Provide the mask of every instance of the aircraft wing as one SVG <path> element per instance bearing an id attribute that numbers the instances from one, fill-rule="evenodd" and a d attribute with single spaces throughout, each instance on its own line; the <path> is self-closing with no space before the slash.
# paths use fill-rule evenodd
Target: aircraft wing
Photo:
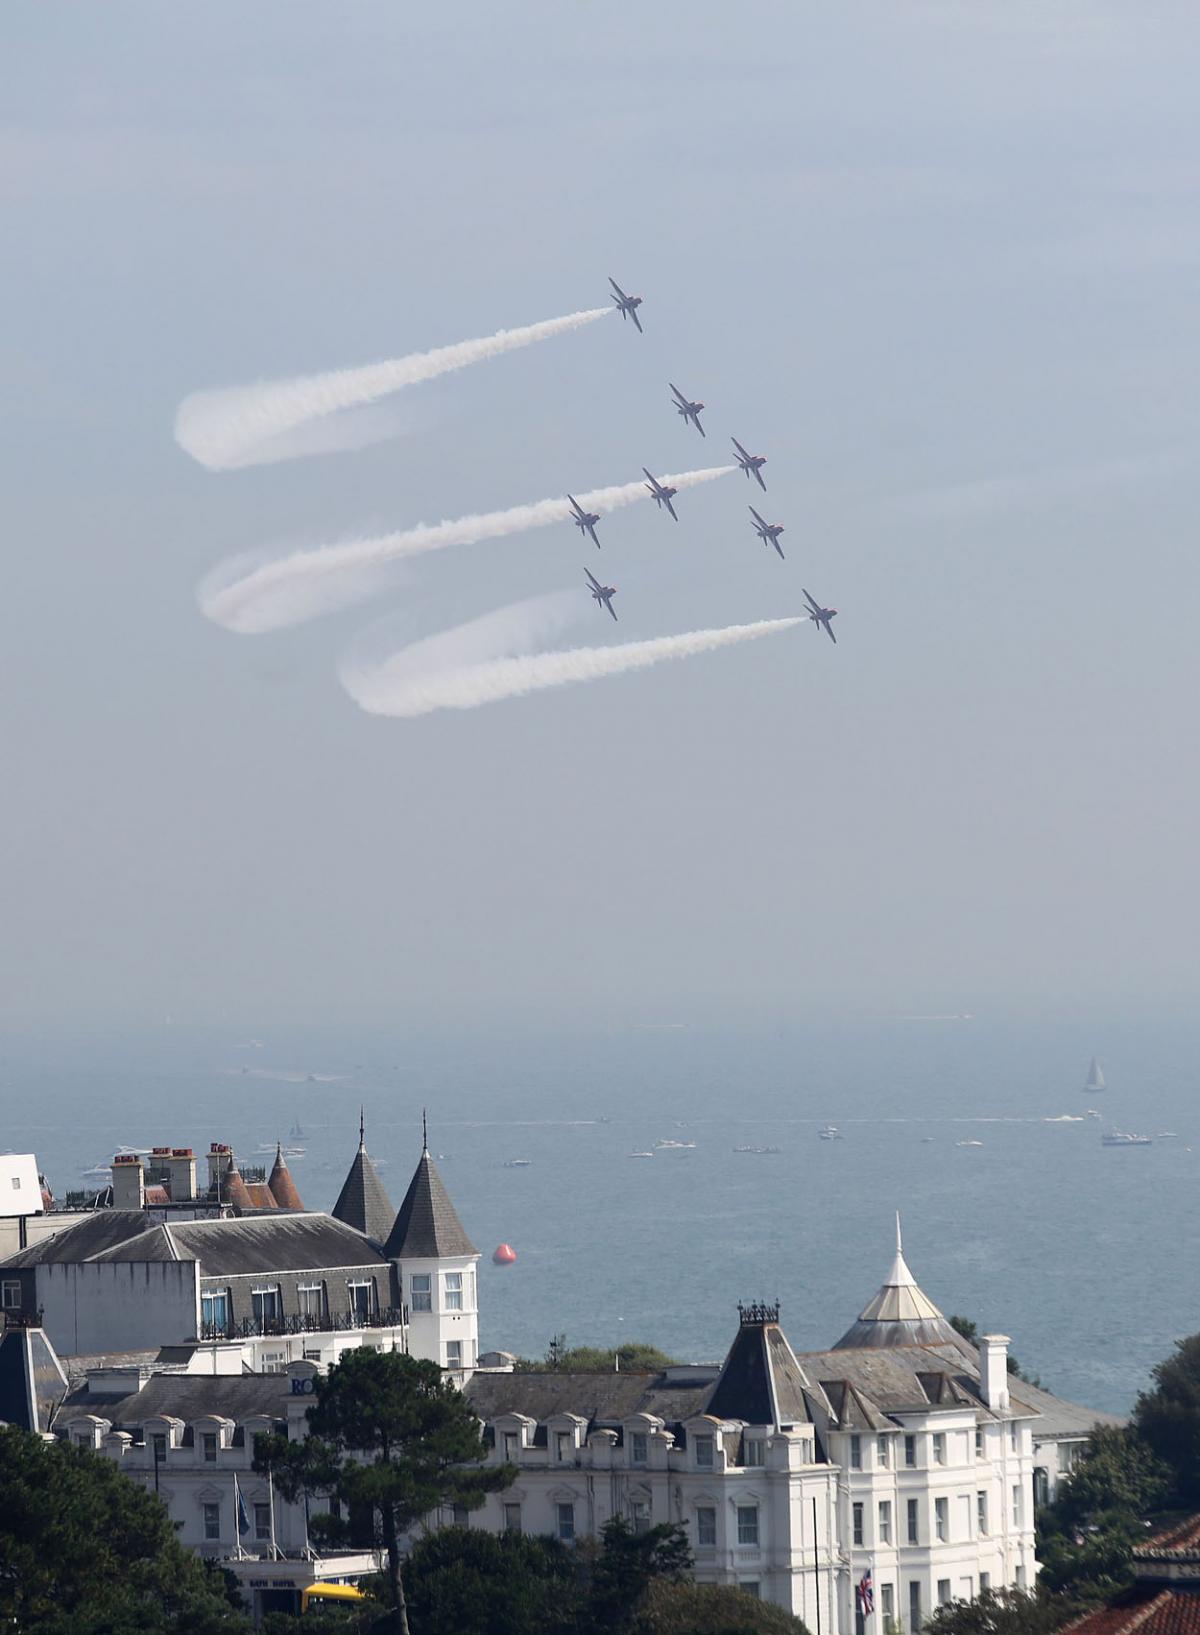
<path id="1" fill-rule="evenodd" d="M 757 525 L 765 529 L 768 526 L 765 521 L 753 506 L 748 506 L 754 520 Z"/>
<path id="2" fill-rule="evenodd" d="M 669 382 L 670 388 L 679 405 L 685 407 L 689 407 L 688 401 L 674 383 Z"/>
<path id="3" fill-rule="evenodd" d="M 618 617 L 612 605 L 611 598 L 606 601 L 607 608 L 615 622 L 619 622 Z"/>
<path id="4" fill-rule="evenodd" d="M 575 498 L 568 494 L 567 497 L 575 517 L 580 518 L 583 514 L 582 510 Z"/>
<path id="5" fill-rule="evenodd" d="M 766 492 L 766 486 L 759 469 L 755 467 L 753 474 L 763 492 Z"/>
<path id="6" fill-rule="evenodd" d="M 598 581 L 586 567 L 585 567 L 584 571 L 587 578 L 594 589 L 598 590 L 601 588 Z"/>
<path id="7" fill-rule="evenodd" d="M 674 520 L 678 521 L 677 513 L 676 515 L 670 498 L 665 498 L 666 508 Z"/>
<path id="8" fill-rule="evenodd" d="M 747 452 L 737 439 L 731 437 L 731 441 L 740 456 L 747 461 L 750 457 Z"/>
<path id="9" fill-rule="evenodd" d="M 598 549 L 600 548 L 600 543 L 593 524 L 589 524 L 586 530 L 589 535 Z"/>
<path id="10" fill-rule="evenodd" d="M 832 629 L 827 622 L 825 626 L 826 631 L 830 639 L 836 646 L 837 640 Z"/>
<path id="11" fill-rule="evenodd" d="M 661 486 L 655 477 L 651 474 L 647 468 L 643 467 L 643 470 L 651 485 L 652 491 L 656 495 L 661 492 Z"/>
<path id="12" fill-rule="evenodd" d="M 622 300 L 627 299 L 624 293 L 614 279 L 609 275 L 609 282 L 615 292 L 620 296 Z"/>
<path id="13" fill-rule="evenodd" d="M 639 333 L 644 333 L 637 312 L 636 308 L 630 310 L 630 315 Z"/>
<path id="14" fill-rule="evenodd" d="M 812 611 L 819 612 L 820 610 L 818 605 L 807 591 L 802 587 L 804 595 Z"/>
<path id="15" fill-rule="evenodd" d="M 780 557 L 785 560 L 784 554 L 777 538 L 770 540 Z"/>

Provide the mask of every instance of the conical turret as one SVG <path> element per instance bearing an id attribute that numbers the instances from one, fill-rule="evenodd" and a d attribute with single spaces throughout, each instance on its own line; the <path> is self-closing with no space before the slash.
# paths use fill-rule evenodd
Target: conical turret
<path id="1" fill-rule="evenodd" d="M 365 1114 L 360 1108 L 360 1137 L 357 1151 L 332 1213 L 335 1218 L 354 1228 L 381 1245 L 387 1241 L 396 1218 L 396 1213 L 365 1147 Z"/>
<path id="2" fill-rule="evenodd" d="M 277 1153 L 267 1184 L 268 1188 L 276 1203 L 280 1208 L 303 1210 L 304 1207 L 283 1155 L 281 1143 L 277 1143 Z"/>
<path id="3" fill-rule="evenodd" d="M 919 1287 L 904 1257 L 899 1214 L 897 1212 L 895 1257 L 885 1281 L 854 1323 L 832 1349 L 849 1349 L 945 1343 L 964 1345 L 960 1337 L 938 1308 Z"/>

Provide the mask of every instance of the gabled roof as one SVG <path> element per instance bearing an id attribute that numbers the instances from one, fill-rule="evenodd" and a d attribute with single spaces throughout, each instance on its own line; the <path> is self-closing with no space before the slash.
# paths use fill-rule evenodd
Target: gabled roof
<path id="1" fill-rule="evenodd" d="M 381 1245 L 386 1242 L 396 1219 L 396 1213 L 366 1149 L 363 1127 L 360 1119 L 360 1140 L 357 1152 L 332 1212 L 333 1217 L 353 1227 Z"/>
<path id="2" fill-rule="evenodd" d="M 385 1252 L 389 1259 L 434 1259 L 446 1257 L 476 1256 L 478 1251 L 467 1236 L 427 1148 L 423 1153 L 386 1242 Z"/>
<path id="3" fill-rule="evenodd" d="M 586 1419 L 590 1427 L 619 1427 L 623 1421 L 640 1413 L 656 1416 L 672 1427 L 706 1412 L 705 1401 L 711 1386 L 711 1378 L 702 1376 L 693 1382 L 668 1379 L 661 1375 L 626 1372 L 596 1373 L 474 1373 L 463 1390 L 476 1412 L 485 1422 L 510 1413 L 523 1413 L 540 1424 L 568 1412 Z"/>
<path id="4" fill-rule="evenodd" d="M 106 1250 L 143 1234 L 146 1229 L 146 1216 L 139 1210 L 100 1209 L 85 1218 L 7 1257 L 3 1262 L 5 1269 L 55 1263 L 76 1263 L 94 1258 Z"/>
<path id="5" fill-rule="evenodd" d="M 896 1251 L 892 1266 L 883 1284 L 852 1326 L 836 1343 L 834 1350 L 949 1343 L 966 1344 L 936 1306 L 919 1287 L 903 1256 L 899 1214 L 896 1219 Z"/>
<path id="6" fill-rule="evenodd" d="M 741 1420 L 754 1425 L 783 1425 L 809 1422 L 811 1417 L 805 1395 L 809 1382 L 778 1323 L 778 1307 L 753 1306 L 739 1309 L 741 1322 L 705 1411 L 716 1418 Z"/>

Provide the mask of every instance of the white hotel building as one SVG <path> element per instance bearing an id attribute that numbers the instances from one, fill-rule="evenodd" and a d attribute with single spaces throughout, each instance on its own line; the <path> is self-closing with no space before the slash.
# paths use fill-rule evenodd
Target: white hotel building
<path id="1" fill-rule="evenodd" d="M 317 1558 L 309 1546 L 305 1505 L 286 1505 L 252 1469 L 254 1433 L 273 1429 L 301 1439 L 314 1376 L 348 1343 L 406 1350 L 438 1361 L 460 1380 L 483 1425 L 491 1459 L 516 1466 L 516 1481 L 474 1513 L 430 1520 L 580 1538 L 620 1515 L 639 1528 L 670 1521 L 686 1528 L 699 1581 L 739 1585 L 801 1616 L 813 1635 L 883 1635 L 887 1621 L 911 1634 L 935 1605 L 1035 1580 L 1034 1507 L 1104 1415 L 1092 1414 L 1009 1375 L 1005 1337 L 985 1336 L 979 1351 L 962 1339 L 917 1285 L 899 1247 L 883 1286 L 831 1351 L 796 1354 L 780 1327 L 778 1307 L 739 1307 L 739 1326 L 723 1365 L 670 1367 L 660 1374 L 511 1372 L 496 1352 L 479 1357 L 474 1250 L 426 1150 L 395 1218 L 362 1143 L 332 1218 L 303 1210 L 173 1225 L 148 1219 L 125 1230 L 74 1227 L 15 1257 L 0 1272 L 21 1300 L 0 1345 L 0 1417 L 95 1448 L 165 1498 L 187 1544 L 230 1565 L 260 1611 L 295 1606 L 295 1590 L 320 1578 L 357 1576 L 372 1567 L 368 1556 Z M 145 1344 L 159 1312 L 158 1349 L 68 1358 L 74 1389 L 53 1360 L 66 1334 L 117 1323 Z M 225 1288 L 238 1334 L 205 1333 L 205 1294 Z M 269 1286 L 279 1290 L 276 1317 L 259 1322 L 253 1294 Z M 875 1608 L 865 1619 L 857 1590 L 869 1573 Z M 300 1291 L 321 1286 L 319 1315 L 306 1314 Z M 166 1269 L 173 1297 L 158 1301 L 153 1293 Z M 35 1308 L 44 1304 L 57 1315 L 42 1331 Z M 373 1289 L 367 1308 L 353 1291 L 367 1281 Z M 250 1524 L 239 1534 L 237 1497 Z"/>

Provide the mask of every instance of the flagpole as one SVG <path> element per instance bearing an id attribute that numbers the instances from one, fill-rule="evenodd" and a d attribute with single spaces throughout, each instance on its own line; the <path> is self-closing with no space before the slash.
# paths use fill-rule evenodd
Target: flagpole
<path id="1" fill-rule="evenodd" d="M 278 1561 L 279 1555 L 276 1538 L 274 1507 L 273 1476 L 270 1467 L 268 1467 L 268 1496 L 270 1519 L 270 1540 L 272 1559 Z"/>
<path id="2" fill-rule="evenodd" d="M 234 1515 L 236 1559 L 240 1561 L 244 1558 L 241 1543 L 241 1504 L 240 1491 L 237 1474 L 235 1471 L 233 1475 L 234 1497 Z"/>

